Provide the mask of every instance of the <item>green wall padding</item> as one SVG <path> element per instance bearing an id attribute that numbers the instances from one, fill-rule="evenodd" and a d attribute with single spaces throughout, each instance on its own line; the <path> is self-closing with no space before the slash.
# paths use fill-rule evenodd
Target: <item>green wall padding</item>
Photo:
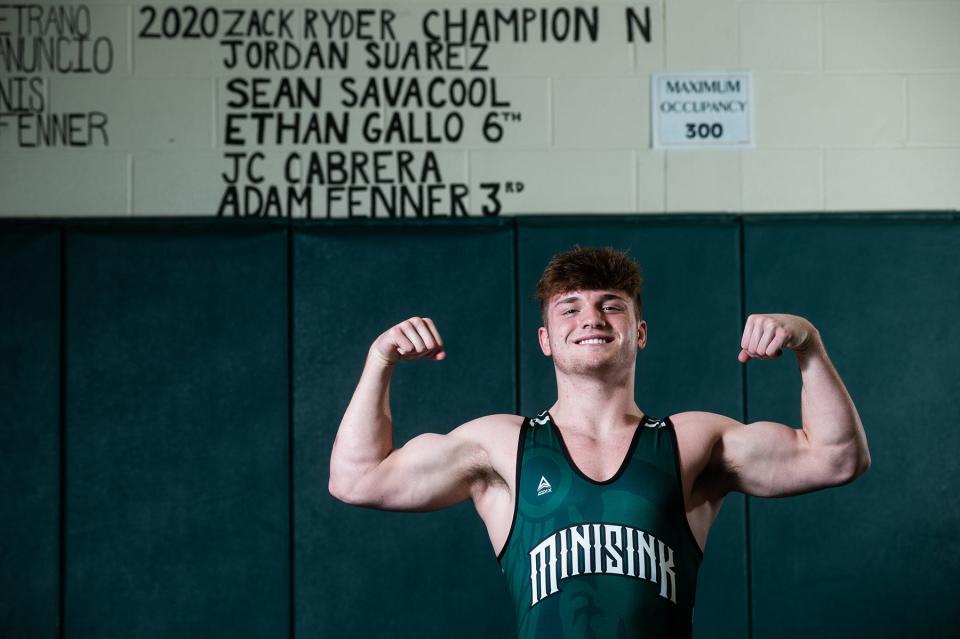
<path id="1" fill-rule="evenodd" d="M 125 227 L 69 231 L 67 236 L 66 521 L 66 636 L 87 638 L 280 637 L 289 633 L 289 473 L 286 240 L 284 230 L 206 230 L 189 227 Z"/>
<path id="2" fill-rule="evenodd" d="M 52 638 L 57 636 L 59 613 L 59 517 L 60 497 L 59 472 L 60 350 L 60 237 L 57 229 L 0 229 L 0 523 L 0 634 L 9 638 Z"/>
<path id="3" fill-rule="evenodd" d="M 752 224 L 746 225 L 746 275 L 749 311 L 782 311 L 807 317 L 820 331 L 828 353 L 854 401 L 866 431 L 872 456 L 872 469 L 851 485 L 786 499 L 750 499 L 750 546 L 752 551 L 754 638 L 847 637 L 954 637 L 960 628 L 960 612 L 952 602 L 960 559 L 960 504 L 956 497 L 960 471 L 956 458 L 960 445 L 960 405 L 955 328 L 960 307 L 960 226 L 947 222 L 872 221 Z M 794 355 L 749 364 L 748 392 L 750 420 L 769 419 L 800 426 L 800 374 Z"/>
<path id="4" fill-rule="evenodd" d="M 432 317 L 445 342 L 446 360 L 400 363 L 394 371 L 390 387 L 394 448 L 424 432 L 446 433 L 460 424 L 485 414 L 515 412 L 515 337 L 512 227 L 498 220 L 488 224 L 447 225 L 439 227 L 400 225 L 316 227 L 294 234 L 295 345 L 296 637 L 506 637 L 516 632 L 506 585 L 485 527 L 469 501 L 435 513 L 397 513 L 350 507 L 328 493 L 329 460 L 335 434 L 360 376 L 369 347 L 379 334 L 411 316 Z"/>
<path id="5" fill-rule="evenodd" d="M 698 586 L 695 637 L 953 637 L 960 619 L 949 598 L 960 564 L 960 508 L 957 501 L 960 402 L 953 326 L 960 311 L 960 234 L 957 215 L 886 216 L 556 216 L 401 222 L 333 222 L 157 220 L 0 222 L 0 637 L 81 637 L 509 637 L 515 630 L 512 605 L 485 528 L 470 502 L 432 513 L 393 513 L 347 506 L 328 494 L 330 448 L 372 342 L 385 329 L 414 315 L 433 317 L 446 342 L 447 360 L 398 365 L 391 386 L 395 447 L 424 432 L 444 433 L 477 416 L 506 411 L 530 416 L 555 402 L 555 372 L 535 341 L 540 315 L 531 294 L 548 257 L 573 245 L 628 247 L 643 269 L 649 345 L 638 357 L 636 401 L 653 416 L 703 409 L 747 421 L 774 420 L 799 427 L 801 383 L 795 355 L 742 365 L 736 360 L 746 314 L 784 311 L 805 316 L 818 327 L 864 421 L 873 458 L 871 471 L 851 485 L 787 499 L 727 498 L 709 539 Z"/>

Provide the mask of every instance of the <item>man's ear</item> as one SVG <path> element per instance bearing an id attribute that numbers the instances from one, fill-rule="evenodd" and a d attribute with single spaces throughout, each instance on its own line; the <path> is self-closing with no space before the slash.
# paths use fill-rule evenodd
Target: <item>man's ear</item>
<path id="1" fill-rule="evenodd" d="M 643 349 L 647 342 L 647 325 L 645 320 L 641 320 L 638 326 L 638 339 L 637 341 L 638 351 Z"/>
<path id="2" fill-rule="evenodd" d="M 549 341 L 549 335 L 547 329 L 542 326 L 538 328 L 538 340 L 542 351 L 544 355 L 550 357 L 552 354 Z"/>

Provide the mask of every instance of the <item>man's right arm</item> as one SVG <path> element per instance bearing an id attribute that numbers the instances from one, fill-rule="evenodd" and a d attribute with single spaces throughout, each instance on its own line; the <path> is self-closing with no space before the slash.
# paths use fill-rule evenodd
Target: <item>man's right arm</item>
<path id="1" fill-rule="evenodd" d="M 425 359 L 442 360 L 445 356 L 442 340 L 430 318 L 414 317 L 393 327 L 378 337 L 369 350 L 360 380 L 342 420 L 331 452 L 329 490 L 332 495 L 349 504 L 387 510 L 414 511 L 436 510 L 461 502 L 482 488 L 490 473 L 490 460 L 482 436 L 488 421 L 497 417 L 490 416 L 467 422 L 446 435 L 425 433 L 413 438 L 402 447 L 394 450 L 392 442 L 392 421 L 389 403 L 389 385 L 394 365 L 402 360 Z"/>

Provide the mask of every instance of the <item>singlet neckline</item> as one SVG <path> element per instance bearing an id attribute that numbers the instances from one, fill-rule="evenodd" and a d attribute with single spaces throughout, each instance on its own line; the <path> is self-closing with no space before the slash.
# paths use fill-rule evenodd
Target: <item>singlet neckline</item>
<path id="1" fill-rule="evenodd" d="M 556 434 L 566 459 L 577 474 L 590 483 L 596 485 L 606 485 L 615 482 L 624 472 L 633 456 L 642 428 L 643 423 L 647 420 L 647 415 L 643 414 L 636 426 L 626 453 L 618 469 L 613 476 L 605 480 L 598 481 L 585 474 L 573 459 L 562 434 L 551 413 L 547 411 L 551 427 Z"/>

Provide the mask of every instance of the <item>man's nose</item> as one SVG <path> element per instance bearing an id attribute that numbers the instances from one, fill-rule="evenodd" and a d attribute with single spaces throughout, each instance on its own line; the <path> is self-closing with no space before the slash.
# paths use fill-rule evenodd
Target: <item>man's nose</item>
<path id="1" fill-rule="evenodd" d="M 595 326 L 601 326 L 605 324 L 605 319 L 602 313 L 595 309 L 588 310 L 584 313 L 583 318 L 584 326 L 590 325 Z"/>

